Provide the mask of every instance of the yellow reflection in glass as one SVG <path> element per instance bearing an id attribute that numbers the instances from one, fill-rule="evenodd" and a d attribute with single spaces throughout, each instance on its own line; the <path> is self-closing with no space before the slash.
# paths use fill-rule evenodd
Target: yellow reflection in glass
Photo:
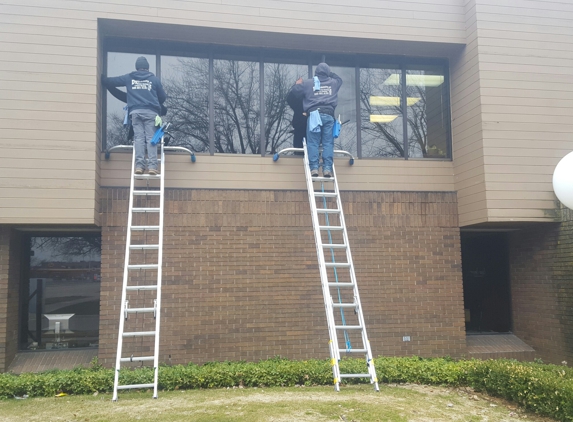
<path id="1" fill-rule="evenodd" d="M 370 122 L 375 123 L 389 123 L 395 120 L 398 116 L 396 115 L 370 115 Z"/>
<path id="2" fill-rule="evenodd" d="M 374 96 L 370 96 L 370 106 L 400 106 L 401 100 L 400 102 L 400 97 L 396 97 Z M 411 106 L 417 103 L 421 99 L 414 97 L 407 97 L 407 106 Z"/>
<path id="3" fill-rule="evenodd" d="M 444 81 L 444 75 L 410 75 L 406 75 L 406 86 L 415 86 L 436 87 L 441 85 Z M 400 85 L 401 81 L 401 76 L 398 74 L 392 74 L 384 81 L 383 85 Z"/>

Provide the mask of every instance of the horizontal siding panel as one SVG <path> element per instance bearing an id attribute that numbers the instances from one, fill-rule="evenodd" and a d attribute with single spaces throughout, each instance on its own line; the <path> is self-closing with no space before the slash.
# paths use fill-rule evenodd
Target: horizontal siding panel
<path id="1" fill-rule="evenodd" d="M 31 63 L 35 65 L 35 72 L 40 68 L 44 69 L 44 65 L 55 64 L 59 66 L 64 66 L 64 69 L 70 66 L 84 66 L 89 67 L 95 73 L 97 59 L 95 49 L 93 55 L 84 57 L 69 55 L 55 55 L 47 53 L 10 52 L 2 51 L 0 46 L 0 60 L 3 61 L 21 63 Z M 70 73 L 69 69 L 68 71 L 63 73 Z"/>
<path id="2" fill-rule="evenodd" d="M 91 191 L 92 197 L 84 199 L 80 198 L 64 198 L 58 197 L 46 198 L 42 198 L 35 195 L 31 195 L 28 197 L 19 197 L 11 202 L 7 196 L 5 202 L 2 207 L 2 213 L 10 213 L 10 209 L 17 209 L 24 210 L 29 209 L 34 210 L 34 209 L 48 212 L 51 210 L 64 210 L 69 211 L 93 208 L 94 203 L 95 191 Z"/>
<path id="3" fill-rule="evenodd" d="M 222 156 L 203 156 L 199 155 L 196 163 L 190 163 L 188 157 L 176 156 L 166 156 L 168 163 L 165 177 L 167 187 L 190 188 L 268 189 L 306 189 L 301 159 L 283 157 L 275 164 L 270 157 Z M 451 162 L 432 162 L 416 161 L 358 160 L 354 166 L 348 166 L 346 159 L 335 159 L 336 170 L 339 177 L 340 188 L 344 190 L 368 190 L 381 191 L 396 190 L 419 191 L 453 191 L 453 171 Z M 113 154 L 109 161 L 102 160 L 101 186 L 125 186 L 129 185 L 130 159 L 129 154 Z M 224 170 L 230 167 L 234 169 L 232 174 Z"/>
<path id="4" fill-rule="evenodd" d="M 93 90 L 96 83 L 96 79 L 95 75 L 56 74 L 44 72 L 29 72 L 3 71 L 0 78 L 5 81 L 20 82 L 30 83 L 28 81 L 33 81 L 36 83 L 47 83 L 58 86 L 59 90 L 58 92 L 66 92 L 62 90 L 61 85 L 65 84 L 76 85 L 88 85 L 90 88 L 83 87 L 84 90 L 88 89 Z M 77 92 L 79 87 L 74 90 Z"/>
<path id="5" fill-rule="evenodd" d="M 53 64 L 42 63 L 41 68 L 42 72 L 56 75 L 60 74 L 67 75 L 87 75 L 95 77 L 97 70 L 91 66 L 84 65 L 80 66 L 57 64 L 59 63 Z M 38 64 L 33 62 L 26 62 L 28 63 L 14 61 L 2 62 L 0 60 L 0 71 L 15 71 L 33 73 L 38 73 Z"/>
<path id="6" fill-rule="evenodd" d="M 49 26 L 45 20 L 39 20 L 31 23 L 31 18 L 23 20 L 13 15 L 0 15 L 0 40 L 15 42 L 48 44 L 90 47 L 97 45 L 97 30 L 94 28 L 86 28 L 82 26 L 75 28 L 62 25 L 64 22 L 67 26 L 69 22 L 61 20 L 59 26 Z"/>
<path id="7" fill-rule="evenodd" d="M 66 123 L 64 128 L 61 121 L 39 121 L 28 119 L 23 119 L 21 118 L 16 121 L 2 118 L 0 118 L 0 128 L 5 129 L 12 129 L 15 127 L 33 127 L 37 130 L 43 130 L 63 132 L 67 130 L 84 132 L 88 132 L 95 134 L 95 118 L 93 119 L 94 123 L 83 123 L 75 121 Z"/>
<path id="8" fill-rule="evenodd" d="M 0 99 L 0 110 L 13 110 L 18 112 L 20 117 L 23 113 L 27 113 L 30 111 L 52 111 L 56 107 L 60 113 L 88 113 L 92 116 L 94 113 L 95 105 L 91 103 L 79 103 L 57 102 L 57 106 L 54 102 L 38 101 L 34 101 L 8 100 Z"/>
<path id="9" fill-rule="evenodd" d="M 91 107 L 95 109 L 96 107 L 94 94 L 67 93 L 49 92 L 17 91 L 5 89 L 7 90 L 0 90 L 0 100 L 15 101 L 28 101 L 49 102 L 58 103 L 81 104 L 91 105 Z"/>
<path id="10" fill-rule="evenodd" d="M 556 200 L 555 194 L 553 192 L 545 191 L 493 191 L 489 190 L 491 191 L 487 191 L 487 196 L 488 200 L 503 200 L 507 201 L 520 200 L 535 200 L 548 201 L 552 202 Z"/>
<path id="11" fill-rule="evenodd" d="M 3 43 L 2 48 L 9 48 L 5 51 L 13 51 L 14 46 L 27 46 L 24 48 L 31 48 L 28 46 L 43 46 L 47 48 L 71 47 L 71 52 L 83 52 L 84 49 L 90 49 L 97 48 L 97 31 L 87 31 L 83 37 L 78 36 L 80 30 L 68 29 L 67 37 L 63 32 L 61 36 L 52 36 L 40 33 L 34 34 L 19 33 L 14 31 L 14 25 L 10 26 L 3 24 L 0 27 L 0 43 Z M 17 25 L 17 27 L 22 27 L 22 25 Z"/>

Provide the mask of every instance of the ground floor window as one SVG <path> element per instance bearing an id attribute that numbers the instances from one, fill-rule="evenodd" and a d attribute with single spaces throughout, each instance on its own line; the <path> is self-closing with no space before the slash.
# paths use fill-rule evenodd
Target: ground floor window
<path id="1" fill-rule="evenodd" d="M 20 350 L 60 349 L 98 346 L 99 331 L 100 278 L 101 256 L 101 236 L 92 234 L 76 235 L 28 236 L 24 244 L 24 266 L 22 288 Z"/>

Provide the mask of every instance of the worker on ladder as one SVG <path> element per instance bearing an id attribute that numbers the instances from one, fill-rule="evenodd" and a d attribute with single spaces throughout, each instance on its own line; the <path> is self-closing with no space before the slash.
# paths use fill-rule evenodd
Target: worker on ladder
<path id="1" fill-rule="evenodd" d="M 295 84 L 292 89 L 293 93 L 298 94 L 303 97 L 303 108 L 308 118 L 306 138 L 307 142 L 309 165 L 312 177 L 318 177 L 319 163 L 319 146 L 322 140 L 322 164 L 323 176 L 327 178 L 332 177 L 334 146 L 333 130 L 335 122 L 335 111 L 338 101 L 338 92 L 343 83 L 341 78 L 330 70 L 329 66 L 325 63 L 320 63 L 316 68 L 314 78 L 305 80 L 299 84 Z"/>
<path id="2" fill-rule="evenodd" d="M 117 77 L 108 77 L 102 76 L 102 84 L 107 88 L 125 86 L 127 93 L 127 112 L 133 126 L 134 136 L 135 166 L 135 174 L 142 174 L 147 166 L 150 176 L 159 174 L 157 162 L 157 146 L 150 144 L 157 128 L 161 126 L 162 105 L 166 99 L 166 94 L 159 79 L 149 69 L 149 64 L 146 58 L 142 56 L 137 59 L 135 65 L 136 71 Z M 148 166 L 145 165 L 145 155 L 147 149 Z"/>

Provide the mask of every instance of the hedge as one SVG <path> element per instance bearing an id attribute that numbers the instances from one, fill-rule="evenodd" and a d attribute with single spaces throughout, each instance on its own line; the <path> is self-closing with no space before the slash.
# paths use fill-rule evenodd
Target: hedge
<path id="1" fill-rule="evenodd" d="M 564 421 L 573 421 L 573 369 L 563 366 L 519 362 L 511 360 L 464 360 L 456 361 L 446 358 L 425 359 L 416 357 L 394 358 L 375 358 L 378 380 L 382 383 L 410 383 L 451 386 L 468 386 L 491 395 L 507 399 L 537 413 Z M 236 386 L 255 387 L 263 386 L 332 385 L 332 373 L 328 360 L 292 361 L 278 357 L 256 363 L 242 362 L 211 362 L 200 366 L 195 364 L 168 366 L 161 366 L 159 372 L 159 388 L 165 390 L 232 387 Z M 104 368 L 95 360 L 89 368 L 80 367 L 72 370 L 57 370 L 40 373 L 10 374 L 0 374 L 0 398 L 11 398 L 26 394 L 30 397 L 52 396 L 61 392 L 69 394 L 90 394 L 96 392 L 109 392 L 113 390 L 113 370 Z M 123 370 L 120 376 L 120 384 L 152 383 L 153 371 L 147 367 L 130 370 Z M 344 359 L 340 362 L 341 372 L 358 373 L 364 371 L 364 361 L 360 359 Z M 345 383 L 364 383 L 368 380 L 348 379 Z"/>

